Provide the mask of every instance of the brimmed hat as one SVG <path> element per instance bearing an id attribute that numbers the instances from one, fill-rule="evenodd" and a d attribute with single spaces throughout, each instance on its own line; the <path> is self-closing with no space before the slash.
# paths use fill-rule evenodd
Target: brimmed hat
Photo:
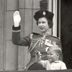
<path id="1" fill-rule="evenodd" d="M 42 17 L 46 17 L 47 19 L 52 21 L 53 20 L 53 16 L 54 14 L 53 13 L 46 10 L 40 10 L 36 12 L 34 16 L 35 20 L 38 21 L 38 19 Z"/>

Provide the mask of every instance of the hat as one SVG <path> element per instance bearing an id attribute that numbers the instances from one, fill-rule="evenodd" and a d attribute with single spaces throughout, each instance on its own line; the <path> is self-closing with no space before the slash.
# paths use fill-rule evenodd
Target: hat
<path id="1" fill-rule="evenodd" d="M 36 21 L 40 18 L 42 17 L 46 17 L 47 19 L 52 21 L 54 13 L 53 15 L 53 13 L 46 10 L 40 10 L 36 12 L 34 16 L 34 17 Z"/>

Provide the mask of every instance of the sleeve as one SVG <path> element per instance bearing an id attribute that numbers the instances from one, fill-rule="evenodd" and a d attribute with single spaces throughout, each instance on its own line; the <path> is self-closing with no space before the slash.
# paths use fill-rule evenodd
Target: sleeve
<path id="1" fill-rule="evenodd" d="M 21 38 L 20 35 L 21 27 L 20 26 L 18 27 L 14 27 L 13 25 L 12 30 L 13 30 L 12 35 L 12 42 L 16 45 L 25 46 L 29 46 L 31 42 L 31 40 L 29 36 L 28 36 Z"/>
<path id="2" fill-rule="evenodd" d="M 67 69 L 66 65 L 63 61 L 61 65 L 61 70 Z"/>
<path id="3" fill-rule="evenodd" d="M 62 46 L 61 41 L 58 37 L 52 36 L 51 35 L 51 40 L 55 42 L 58 47 L 62 49 Z"/>
<path id="4" fill-rule="evenodd" d="M 46 67 L 46 61 L 41 60 L 41 61 L 38 62 L 41 64 L 45 69 Z"/>
<path id="5" fill-rule="evenodd" d="M 62 45 L 60 39 L 57 38 L 57 42 L 56 42 L 58 46 L 62 49 Z"/>
<path id="6" fill-rule="evenodd" d="M 53 45 L 54 49 L 58 49 L 58 50 L 62 51 L 62 47 L 60 39 L 56 38 L 55 39 L 53 43 Z"/>

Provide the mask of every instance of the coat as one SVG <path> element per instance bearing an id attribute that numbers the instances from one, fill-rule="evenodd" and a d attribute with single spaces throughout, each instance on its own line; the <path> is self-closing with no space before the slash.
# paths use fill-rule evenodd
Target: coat
<path id="1" fill-rule="evenodd" d="M 15 45 L 24 46 L 28 46 L 29 51 L 31 55 L 31 59 L 32 65 L 35 61 L 36 63 L 39 59 L 40 58 L 44 60 L 48 59 L 47 58 L 47 52 L 50 47 L 48 46 L 50 46 L 54 43 L 53 42 L 57 43 L 55 44 L 58 45 L 60 49 L 61 48 L 61 44 L 59 39 L 56 37 L 49 35 L 46 36 L 44 40 L 41 40 L 42 37 L 43 36 L 37 33 L 32 33 L 29 35 L 25 37 L 21 38 L 20 33 L 21 29 L 20 31 L 20 27 L 16 28 L 13 26 L 13 27 L 12 30 L 13 28 L 12 37 L 12 41 Z"/>

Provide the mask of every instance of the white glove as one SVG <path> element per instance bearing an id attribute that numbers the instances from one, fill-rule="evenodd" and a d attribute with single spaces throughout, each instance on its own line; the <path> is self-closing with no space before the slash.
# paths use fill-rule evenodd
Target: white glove
<path id="1" fill-rule="evenodd" d="M 13 14 L 13 15 L 14 27 L 18 27 L 20 23 L 21 19 L 21 17 L 19 11 L 15 11 Z"/>

